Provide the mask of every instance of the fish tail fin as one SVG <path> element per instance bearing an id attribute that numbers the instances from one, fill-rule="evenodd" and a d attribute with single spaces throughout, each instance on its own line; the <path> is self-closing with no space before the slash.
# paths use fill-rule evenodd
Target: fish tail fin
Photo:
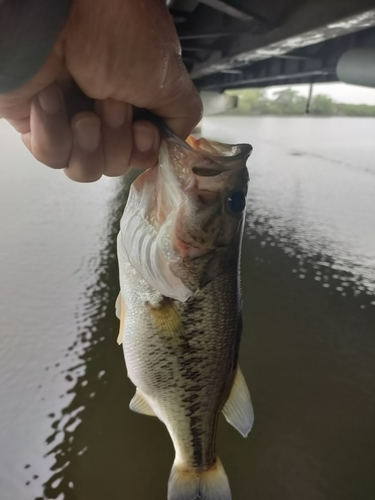
<path id="1" fill-rule="evenodd" d="M 214 465 L 208 470 L 200 474 L 199 479 L 199 493 L 201 500 L 231 500 L 232 498 L 231 492 L 228 479 L 223 466 L 219 458 L 217 457 Z"/>
<path id="2" fill-rule="evenodd" d="M 175 463 L 172 468 L 169 479 L 168 486 L 168 500 L 192 500 L 198 497 L 199 493 L 199 488 L 200 476 L 195 471 L 187 470 L 180 466 Z"/>
<path id="3" fill-rule="evenodd" d="M 173 466 L 169 480 L 168 489 L 168 500 L 192 500 L 199 498 L 202 500 L 231 500 L 232 498 L 228 480 L 225 471 L 219 458 L 217 458 L 215 463 L 208 471 L 200 472 L 185 470 L 176 465 Z"/>

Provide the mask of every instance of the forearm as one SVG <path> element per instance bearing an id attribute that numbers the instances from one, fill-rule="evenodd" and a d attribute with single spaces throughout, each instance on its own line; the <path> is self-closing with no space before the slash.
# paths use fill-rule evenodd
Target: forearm
<path id="1" fill-rule="evenodd" d="M 68 16 L 71 0 L 0 0 L 0 94 L 12 91 L 20 87 L 38 72 L 47 58 Z"/>

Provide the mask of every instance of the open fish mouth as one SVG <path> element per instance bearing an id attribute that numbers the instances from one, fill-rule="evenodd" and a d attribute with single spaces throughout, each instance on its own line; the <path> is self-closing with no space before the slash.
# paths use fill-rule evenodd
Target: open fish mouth
<path id="1" fill-rule="evenodd" d="M 251 153 L 253 149 L 250 144 L 226 144 L 215 141 L 209 141 L 205 139 L 197 139 L 191 135 L 190 135 L 185 142 L 174 134 L 165 125 L 161 127 L 162 134 L 169 140 L 174 142 L 180 146 L 195 152 L 199 151 L 204 156 L 224 165 L 228 161 L 233 162 L 231 161 L 247 158 Z"/>
<path id="2" fill-rule="evenodd" d="M 175 136 L 166 126 L 162 131 L 163 140 L 161 150 L 161 157 L 169 157 L 171 161 L 165 161 L 160 163 L 162 174 L 172 188 L 180 189 L 184 192 L 192 192 L 193 188 L 205 199 L 210 199 L 210 193 L 221 193 L 227 185 L 231 183 L 230 178 L 235 178 L 241 170 L 246 169 L 246 162 L 253 149 L 250 144 L 225 144 L 204 139 L 197 139 L 190 135 L 186 142 Z M 177 183 L 172 182 L 171 176 L 174 176 Z"/>
<path id="3" fill-rule="evenodd" d="M 237 170 L 245 167 L 246 161 L 251 154 L 253 149 L 250 144 L 224 144 L 214 141 L 208 141 L 205 139 L 197 139 L 193 136 L 189 136 L 186 142 L 174 135 L 169 129 L 165 128 L 162 133 L 167 137 L 168 141 L 172 142 L 185 149 L 187 153 L 189 152 L 200 155 L 202 161 L 192 167 L 193 173 L 199 176 L 206 177 L 210 177 L 219 175 L 225 172 Z"/>

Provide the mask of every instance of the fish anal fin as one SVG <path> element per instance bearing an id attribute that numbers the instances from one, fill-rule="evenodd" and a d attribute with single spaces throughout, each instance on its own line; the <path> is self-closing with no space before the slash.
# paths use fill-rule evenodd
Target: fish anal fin
<path id="1" fill-rule="evenodd" d="M 177 342 L 184 334 L 184 329 L 179 315 L 173 305 L 172 300 L 165 298 L 159 305 L 155 306 L 148 304 L 148 308 L 152 324 L 155 331 L 162 337 L 171 339 Z"/>
<path id="2" fill-rule="evenodd" d="M 116 303 L 116 315 L 120 321 L 119 333 L 117 339 L 117 344 L 120 345 L 123 343 L 124 336 L 125 332 L 125 305 L 120 292 L 117 298 Z"/>
<path id="3" fill-rule="evenodd" d="M 239 366 L 238 366 L 230 395 L 222 411 L 226 419 L 234 428 L 238 430 L 243 437 L 247 437 L 252 427 L 254 419 L 254 414 L 251 400 L 248 388 L 247 387 L 246 382 Z"/>
<path id="4" fill-rule="evenodd" d="M 129 405 L 129 408 L 134 412 L 150 416 L 156 416 L 154 412 L 143 394 L 138 388 L 136 392 Z"/>

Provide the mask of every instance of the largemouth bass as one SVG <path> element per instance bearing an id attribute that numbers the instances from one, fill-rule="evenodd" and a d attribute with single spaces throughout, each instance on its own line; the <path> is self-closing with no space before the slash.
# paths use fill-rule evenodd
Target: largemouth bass
<path id="1" fill-rule="evenodd" d="M 122 343 L 129 377 L 136 387 L 136 393 L 130 404 L 130 409 L 143 414 L 158 417 L 167 427 L 175 449 L 175 458 L 168 484 L 168 500 L 231 500 L 231 493 L 227 477 L 215 450 L 215 439 L 220 411 L 245 438 L 252 427 L 253 413 L 249 392 L 238 364 L 238 355 L 242 326 L 242 303 L 240 281 L 240 253 L 249 176 L 246 161 L 252 150 L 250 145 L 228 145 L 190 137 L 187 144 L 168 133 L 161 144 L 158 166 L 141 174 L 132 185 L 118 234 L 118 254 L 121 290 L 116 305 L 117 314 L 120 319 L 119 343 Z"/>

